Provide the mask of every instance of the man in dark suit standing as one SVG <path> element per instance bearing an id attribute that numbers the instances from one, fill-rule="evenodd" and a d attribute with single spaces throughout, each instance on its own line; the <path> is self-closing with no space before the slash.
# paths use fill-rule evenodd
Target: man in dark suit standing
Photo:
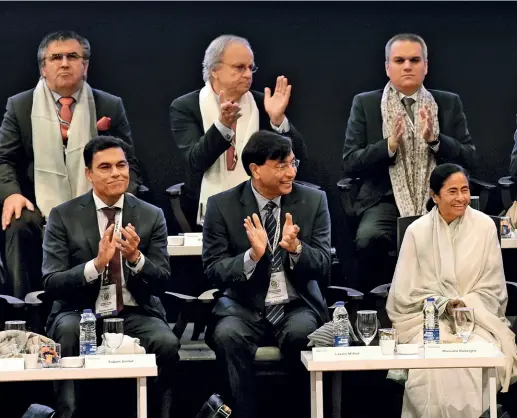
<path id="1" fill-rule="evenodd" d="M 230 188 L 248 179 L 245 170 L 240 161 L 242 150 L 251 135 L 259 129 L 265 129 L 275 131 L 291 138 L 295 154 L 305 170 L 307 165 L 307 154 L 303 138 L 285 116 L 291 93 L 291 88 L 286 77 L 279 75 L 273 95 L 269 88 L 265 88 L 264 94 L 250 89 L 253 75 L 259 69 L 255 65 L 253 52 L 247 39 L 232 35 L 222 35 L 212 41 L 205 52 L 203 63 L 203 79 L 206 84 L 201 90 L 194 91 L 174 100 L 170 107 L 170 120 L 173 138 L 187 166 L 187 173 L 181 200 L 181 205 L 191 226 L 199 222 L 206 208 L 206 200 L 212 195 Z"/>
<path id="2" fill-rule="evenodd" d="M 167 324 L 164 310 L 159 298 L 165 291 L 170 278 L 170 271 L 167 252 L 167 232 L 163 212 L 158 208 L 142 201 L 130 194 L 126 193 L 129 182 L 129 167 L 126 155 L 128 145 L 118 138 L 101 136 L 90 140 L 84 148 L 84 163 L 86 167 L 86 177 L 93 187 L 92 191 L 62 204 L 51 210 L 45 231 L 43 246 L 43 280 L 44 288 L 54 302 L 47 324 L 49 336 L 62 345 L 62 356 L 77 356 L 79 352 L 79 330 L 80 312 L 87 308 L 94 309 L 98 316 L 116 316 L 124 319 L 124 334 L 138 338 L 146 351 L 156 354 L 158 369 L 157 390 L 149 393 L 161 396 L 160 402 L 151 402 L 152 417 L 170 417 L 171 379 L 180 343 Z M 58 390 L 58 417 L 73 417 L 76 412 L 76 394 L 74 382 L 60 382 Z M 102 321 L 98 320 L 98 330 L 102 329 Z M 106 300 L 114 302 L 106 306 Z M 101 294 L 111 296 L 104 299 Z"/>
<path id="3" fill-rule="evenodd" d="M 256 417 L 256 392 L 253 359 L 258 346 L 270 342 L 278 343 L 288 365 L 295 369 L 300 366 L 300 353 L 308 344 L 307 336 L 328 319 L 328 312 L 320 288 L 327 286 L 330 267 L 330 220 L 326 197 L 323 192 L 293 183 L 299 162 L 295 157 L 290 139 L 273 132 L 259 131 L 252 135 L 242 152 L 242 163 L 251 179 L 229 190 L 209 198 L 203 229 L 203 263 L 207 277 L 219 291 L 213 312 L 214 320 L 206 340 L 216 353 L 217 359 L 229 382 L 233 399 L 232 407 L 237 418 Z"/>
<path id="4" fill-rule="evenodd" d="M 476 151 L 467 127 L 467 123 L 460 98 L 455 94 L 443 91 L 425 89 L 423 82 L 428 69 L 427 46 L 420 36 L 412 34 L 399 34 L 389 40 L 385 49 L 385 67 L 389 81 L 384 89 L 359 94 L 354 97 L 347 128 L 343 154 L 343 166 L 345 175 L 363 180 L 351 210 L 360 220 L 355 240 L 359 264 L 359 287 L 366 293 L 379 284 L 391 282 L 395 263 L 396 228 L 397 216 L 423 215 L 428 197 L 428 179 L 434 165 L 452 161 L 470 170 L 475 166 Z"/>
<path id="5" fill-rule="evenodd" d="M 42 226 L 52 207 L 85 193 L 89 186 L 84 177 L 84 167 L 82 161 L 82 150 L 89 139 L 99 134 L 119 137 L 132 147 L 131 132 L 121 98 L 99 90 L 92 89 L 86 81 L 91 50 L 88 40 L 73 32 L 59 31 L 46 36 L 40 44 L 37 55 L 41 76 L 36 88 L 18 94 L 8 99 L 6 112 L 0 130 L 0 205 L 2 209 L 2 229 L 4 233 L 6 266 L 12 283 L 4 291 L 22 298 L 30 291 L 40 289 Z M 131 174 L 130 192 L 135 192 L 141 182 L 137 161 L 130 150 L 129 158 Z"/>

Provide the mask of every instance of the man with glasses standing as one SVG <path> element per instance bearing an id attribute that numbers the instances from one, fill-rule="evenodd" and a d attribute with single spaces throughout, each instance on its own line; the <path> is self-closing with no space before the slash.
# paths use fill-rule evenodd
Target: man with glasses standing
<path id="1" fill-rule="evenodd" d="M 201 89 L 187 94 L 174 100 L 170 107 L 170 120 L 173 138 L 187 166 L 187 175 L 181 197 L 181 205 L 189 223 L 193 225 L 200 222 L 208 197 L 235 186 L 248 179 L 246 172 L 240 161 L 242 150 L 252 134 L 260 129 L 272 130 L 292 138 L 295 155 L 306 165 L 306 151 L 303 139 L 286 117 L 285 113 L 291 94 L 291 88 L 286 77 L 278 76 L 274 92 L 265 87 L 264 94 L 250 90 L 253 75 L 257 70 L 254 61 L 254 54 L 247 39 L 232 35 L 222 35 L 212 41 L 206 50 L 203 61 L 203 79 L 206 85 Z"/>
<path id="2" fill-rule="evenodd" d="M 41 77 L 36 87 L 9 98 L 0 131 L 0 205 L 2 209 L 2 232 L 5 243 L 6 265 L 11 281 L 3 291 L 21 298 L 27 293 L 41 288 L 41 261 L 42 227 L 52 208 L 87 192 L 91 187 L 84 177 L 85 169 L 82 154 L 85 145 L 93 137 L 100 135 L 110 135 L 120 138 L 132 148 L 131 132 L 122 101 L 119 97 L 91 88 L 86 81 L 91 50 L 88 40 L 71 31 L 59 31 L 47 35 L 40 43 L 37 54 Z M 131 181 L 128 191 L 134 193 L 141 182 L 137 159 L 129 157 Z"/>
<path id="3" fill-rule="evenodd" d="M 278 344 L 288 370 L 300 373 L 290 382 L 291 390 L 278 394 L 278 402 L 289 403 L 288 393 L 297 394 L 296 404 L 302 404 L 311 397 L 303 392 L 309 388 L 307 372 L 303 372 L 299 352 L 307 347 L 307 336 L 328 320 L 328 313 L 320 287 L 326 287 L 330 270 L 330 218 L 325 192 L 294 183 L 299 162 L 295 157 L 290 139 L 270 131 L 258 131 L 252 135 L 242 152 L 242 163 L 246 172 L 251 179 L 209 198 L 203 228 L 203 262 L 205 273 L 213 286 L 218 289 L 212 322 L 208 327 L 206 341 L 215 352 L 223 375 L 231 390 L 232 400 L 230 404 L 236 418 L 255 418 L 258 414 L 256 400 L 257 390 L 253 361 L 257 348 L 262 345 Z M 299 385 L 295 390 L 292 385 Z"/>

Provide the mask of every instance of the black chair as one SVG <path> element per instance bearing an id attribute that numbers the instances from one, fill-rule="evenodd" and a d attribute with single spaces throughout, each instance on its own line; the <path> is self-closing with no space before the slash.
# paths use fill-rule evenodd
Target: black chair
<path id="1" fill-rule="evenodd" d="M 517 195 L 517 188 L 515 187 L 515 183 L 510 176 L 506 176 L 499 178 L 498 182 L 501 192 L 501 198 L 503 206 L 503 212 L 506 212 L 512 205 Z"/>

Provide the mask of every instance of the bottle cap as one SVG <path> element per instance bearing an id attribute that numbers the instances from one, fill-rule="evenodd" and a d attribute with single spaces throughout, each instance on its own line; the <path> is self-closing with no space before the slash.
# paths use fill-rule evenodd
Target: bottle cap
<path id="1" fill-rule="evenodd" d="M 84 308 L 83 313 L 92 313 L 92 310 L 90 309 L 85 309 Z"/>
<path id="2" fill-rule="evenodd" d="M 344 307 L 345 304 L 344 301 L 337 301 L 336 303 L 335 301 L 335 306 L 338 307 Z"/>

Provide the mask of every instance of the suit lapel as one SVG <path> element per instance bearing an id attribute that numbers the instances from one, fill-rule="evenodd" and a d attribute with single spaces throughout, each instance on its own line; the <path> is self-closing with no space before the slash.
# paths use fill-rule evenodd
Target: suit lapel
<path id="1" fill-rule="evenodd" d="M 92 257 L 93 258 L 97 256 L 100 237 L 97 217 L 95 205 L 93 198 L 92 191 L 91 191 L 84 195 L 83 195 L 79 203 L 79 212 L 78 217 L 91 251 Z"/>
<path id="2" fill-rule="evenodd" d="M 251 217 L 254 212 L 260 217 L 260 213 L 255 197 L 251 188 L 251 182 L 249 179 L 246 183 L 242 192 L 240 200 L 243 206 L 243 211 L 244 217 L 249 216 Z"/>
<path id="3" fill-rule="evenodd" d="M 135 197 L 131 195 L 126 193 L 124 196 L 124 203 L 122 217 L 122 227 L 126 227 L 130 223 L 135 229 L 138 234 L 139 228 L 139 223 L 140 211 L 137 210 L 138 201 Z M 129 270 L 124 261 L 123 265 L 124 275 L 125 279 L 129 277 Z"/>
<path id="4" fill-rule="evenodd" d="M 290 194 L 282 196 L 281 202 L 280 233 L 280 241 L 282 238 L 283 233 L 283 229 L 285 222 L 285 217 L 286 213 L 290 213 L 293 218 L 293 223 L 298 223 L 298 226 L 300 221 L 297 217 L 297 213 L 296 206 L 304 203 L 300 199 L 300 195 L 297 188 L 296 184 L 293 183 L 293 188 Z M 282 251 L 282 259 L 284 263 L 287 256 L 287 251 Z"/>

